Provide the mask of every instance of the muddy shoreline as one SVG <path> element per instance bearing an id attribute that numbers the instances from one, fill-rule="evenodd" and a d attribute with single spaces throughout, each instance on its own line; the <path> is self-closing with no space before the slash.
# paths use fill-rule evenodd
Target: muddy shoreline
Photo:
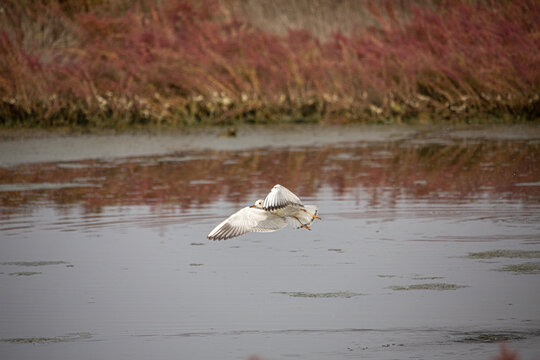
<path id="1" fill-rule="evenodd" d="M 177 152 L 197 150 L 240 150 L 260 148 L 266 148 L 323 146 L 331 144 L 350 142 L 370 142 L 408 140 L 413 141 L 446 143 L 459 140 L 476 139 L 506 140 L 515 139 L 540 141 L 540 126 L 532 124 L 522 125 L 472 126 L 426 126 L 364 125 L 326 126 L 308 125 L 284 126 L 243 126 L 233 129 L 212 127 L 180 131 L 161 132 L 157 131 L 114 132 L 100 132 L 88 134 L 80 133 L 49 132 L 37 130 L 4 131 L 0 133 L 0 166 L 12 166 L 17 164 L 56 161 L 74 161 L 86 159 L 110 159 L 137 156 L 158 155 Z"/>

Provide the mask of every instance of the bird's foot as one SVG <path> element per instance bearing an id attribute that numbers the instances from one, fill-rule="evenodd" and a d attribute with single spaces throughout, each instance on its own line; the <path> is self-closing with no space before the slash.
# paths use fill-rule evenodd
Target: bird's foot
<path id="1" fill-rule="evenodd" d="M 304 211 L 315 219 L 320 219 L 318 220 L 322 219 L 318 216 L 316 215 L 314 215 L 310 213 L 305 209 L 301 209 Z"/>

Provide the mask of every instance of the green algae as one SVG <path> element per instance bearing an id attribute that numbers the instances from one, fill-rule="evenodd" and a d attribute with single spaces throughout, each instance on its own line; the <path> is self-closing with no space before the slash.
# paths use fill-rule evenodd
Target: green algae
<path id="1" fill-rule="evenodd" d="M 337 253 L 341 253 L 345 252 L 341 249 L 337 248 L 331 248 L 333 249 L 328 249 L 328 251 L 336 252 Z"/>
<path id="2" fill-rule="evenodd" d="M 89 333 L 85 332 L 79 333 L 71 333 L 63 336 L 51 337 L 30 337 L 8 338 L 0 339 L 0 342 L 5 342 L 15 344 L 38 344 L 57 343 L 78 341 L 90 339 L 93 336 Z"/>
<path id="3" fill-rule="evenodd" d="M 528 263 L 519 264 L 515 264 L 507 265 L 499 269 L 498 271 L 504 271 L 513 272 L 517 274 L 540 274 L 540 262 L 526 262 Z"/>
<path id="4" fill-rule="evenodd" d="M 4 262 L 0 263 L 0 265 L 7 265 L 26 266 L 41 266 L 54 265 L 65 264 L 69 264 L 68 262 L 62 261 L 15 261 L 11 262 Z"/>
<path id="5" fill-rule="evenodd" d="M 507 341 L 512 341 L 525 339 L 525 336 L 521 334 L 508 332 L 506 333 L 466 333 L 467 336 L 461 339 L 456 340 L 456 342 L 469 343 L 497 343 Z"/>
<path id="6" fill-rule="evenodd" d="M 482 259 L 503 258 L 520 258 L 525 259 L 536 258 L 540 258 L 540 251 L 511 250 L 493 250 L 489 251 L 469 253 L 467 257 L 474 259 Z"/>
<path id="7" fill-rule="evenodd" d="M 9 273 L 9 275 L 14 276 L 29 276 L 33 275 L 42 274 L 42 272 L 12 272 L 14 273 Z"/>
<path id="8" fill-rule="evenodd" d="M 412 279 L 415 280 L 435 280 L 444 279 L 444 277 L 438 276 L 413 276 Z"/>
<path id="9" fill-rule="evenodd" d="M 402 286 L 390 286 L 387 288 L 398 291 L 405 290 L 436 290 L 440 291 L 447 290 L 454 290 L 467 287 L 469 286 L 464 285 L 460 285 L 444 283 L 427 283 L 423 284 L 415 284 L 404 287 Z"/>
<path id="10" fill-rule="evenodd" d="M 345 291 L 343 292 L 334 292 L 318 293 L 296 292 L 276 292 L 274 293 L 288 295 L 292 297 L 305 298 L 350 298 L 363 295 L 364 294 L 358 293 Z"/>

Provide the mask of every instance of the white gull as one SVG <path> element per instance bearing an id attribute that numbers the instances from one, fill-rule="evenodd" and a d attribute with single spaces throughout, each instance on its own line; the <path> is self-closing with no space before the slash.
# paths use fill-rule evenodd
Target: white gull
<path id="1" fill-rule="evenodd" d="M 243 235 L 249 232 L 272 232 L 283 228 L 290 224 L 299 228 L 312 229 L 308 226 L 311 225 L 315 219 L 321 219 L 317 215 L 318 210 L 316 205 L 304 205 L 296 195 L 283 186 L 277 184 L 272 189 L 265 199 L 259 199 L 251 206 L 242 209 L 232 215 L 217 226 L 208 234 L 207 238 L 211 240 L 224 240 Z"/>

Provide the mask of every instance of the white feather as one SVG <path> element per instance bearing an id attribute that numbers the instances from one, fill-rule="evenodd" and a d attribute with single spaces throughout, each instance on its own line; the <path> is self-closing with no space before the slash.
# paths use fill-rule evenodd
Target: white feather
<path id="1" fill-rule="evenodd" d="M 224 240 L 243 235 L 249 232 L 272 232 L 283 228 L 287 226 L 286 218 L 280 217 L 262 209 L 251 207 L 245 207 L 229 217 L 213 229 L 206 238 L 213 240 Z"/>
<path id="2" fill-rule="evenodd" d="M 293 193 L 289 190 L 283 186 L 276 184 L 272 189 L 266 197 L 263 204 L 263 208 L 270 211 L 279 209 L 284 208 L 290 205 L 297 206 L 303 206 L 301 200 Z"/>

